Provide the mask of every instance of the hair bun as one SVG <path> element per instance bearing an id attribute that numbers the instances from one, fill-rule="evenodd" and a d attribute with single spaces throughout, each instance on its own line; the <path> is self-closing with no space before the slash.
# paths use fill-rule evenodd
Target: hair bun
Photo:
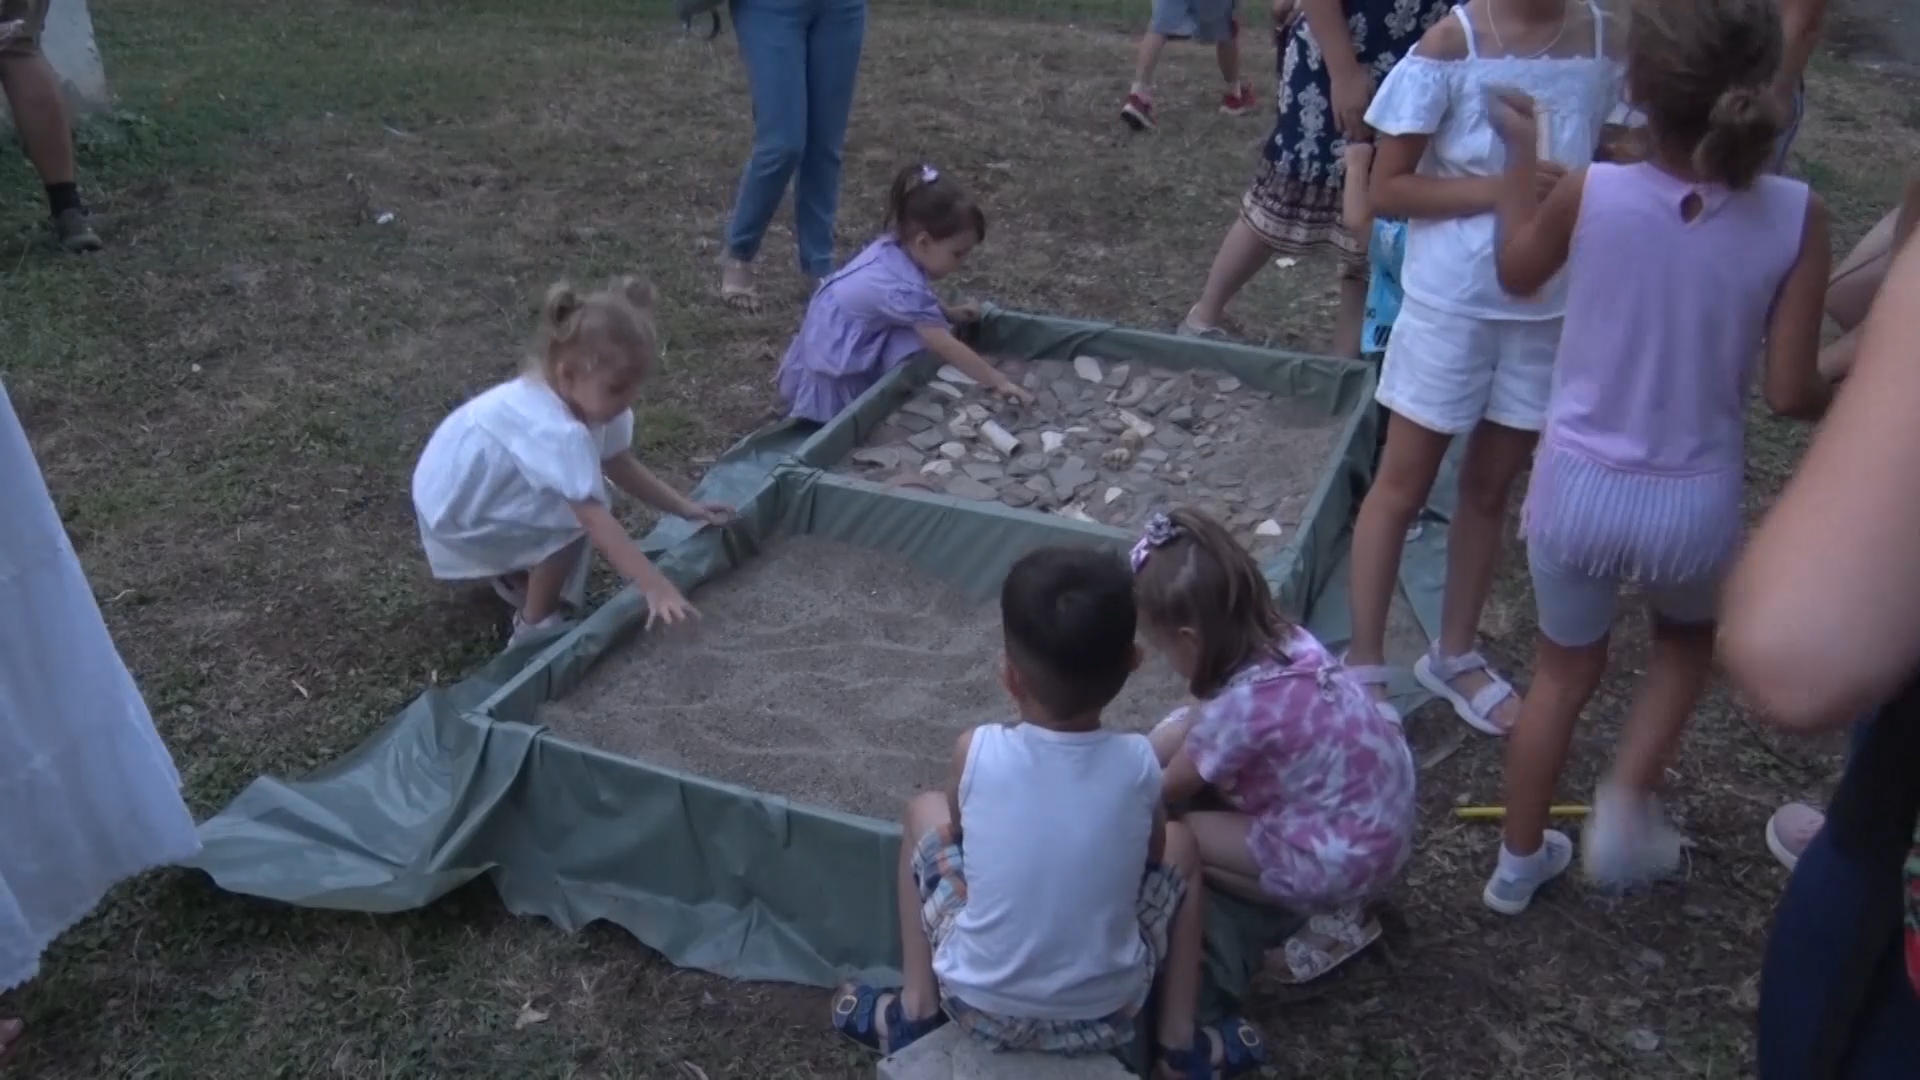
<path id="1" fill-rule="evenodd" d="M 1768 88 L 1755 85 L 1736 85 L 1724 90 L 1716 100 L 1709 116 L 1710 127 L 1731 130 L 1742 130 L 1761 125 L 1778 126 L 1777 103 Z"/>
<path id="2" fill-rule="evenodd" d="M 615 281 L 611 290 L 622 296 L 630 304 L 642 311 L 653 311 L 657 301 L 657 292 L 651 281 L 636 275 L 624 275 Z"/>
<path id="3" fill-rule="evenodd" d="M 543 319 L 550 330 L 557 333 L 563 330 L 567 323 L 582 307 L 582 299 L 570 284 L 562 282 L 549 287 L 543 309 Z"/>

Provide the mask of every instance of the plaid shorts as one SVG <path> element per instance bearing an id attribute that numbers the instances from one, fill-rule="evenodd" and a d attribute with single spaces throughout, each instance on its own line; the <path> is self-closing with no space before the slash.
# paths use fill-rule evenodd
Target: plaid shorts
<path id="1" fill-rule="evenodd" d="M 941 989 L 943 1009 L 958 1026 L 1000 1050 L 1083 1055 L 1132 1046 L 1137 1019 L 1146 1004 L 1154 977 L 1166 957 L 1172 920 L 1184 897 L 1185 881 L 1172 867 L 1156 865 L 1145 870 L 1137 903 L 1141 937 L 1149 953 L 1149 974 L 1137 1001 L 1106 1017 L 1087 1020 L 1040 1020 L 996 1015 L 974 1007 Z M 935 951 L 951 933 L 968 900 L 962 846 L 954 841 L 951 825 L 928 831 L 915 848 L 912 869 L 922 907 L 922 923 Z"/>

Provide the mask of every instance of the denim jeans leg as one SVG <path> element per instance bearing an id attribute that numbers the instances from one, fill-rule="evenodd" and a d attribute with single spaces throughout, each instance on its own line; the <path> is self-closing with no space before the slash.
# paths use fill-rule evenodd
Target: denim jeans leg
<path id="1" fill-rule="evenodd" d="M 841 181 L 844 143 L 854 98 L 867 14 L 867 0 L 817 0 L 817 10 L 806 40 L 808 131 L 795 185 L 795 225 L 801 270 L 817 278 L 831 271 L 834 259 L 834 228 Z"/>
<path id="2" fill-rule="evenodd" d="M 730 10 L 750 88 L 754 126 L 753 152 L 743 173 L 725 237 L 727 255 L 748 262 L 757 255 L 766 231 L 803 156 L 807 138 L 808 116 L 806 56 L 807 21 L 811 0 L 732 0 Z"/>

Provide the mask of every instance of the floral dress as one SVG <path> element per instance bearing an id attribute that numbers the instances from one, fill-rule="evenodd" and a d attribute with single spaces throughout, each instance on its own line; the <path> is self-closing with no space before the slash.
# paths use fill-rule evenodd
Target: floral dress
<path id="1" fill-rule="evenodd" d="M 1279 32 L 1277 45 L 1278 95 L 1275 127 L 1264 146 L 1262 164 L 1242 203 L 1242 218 L 1272 249 L 1283 254 L 1307 256 L 1332 248 L 1341 253 L 1344 276 L 1365 280 L 1368 261 L 1359 241 L 1344 228 L 1341 218 L 1344 139 L 1339 135 L 1331 110 L 1331 78 L 1304 16 Z M 1345 0 L 1349 32 L 1360 60 L 1372 73 L 1376 84 L 1453 5 L 1453 0 Z"/>

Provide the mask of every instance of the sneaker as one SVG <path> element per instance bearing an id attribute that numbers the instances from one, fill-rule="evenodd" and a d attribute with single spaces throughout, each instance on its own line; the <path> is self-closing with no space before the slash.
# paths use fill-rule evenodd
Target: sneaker
<path id="1" fill-rule="evenodd" d="M 1540 888 L 1561 875 L 1571 866 L 1574 855 L 1574 841 L 1557 830 L 1545 830 L 1541 850 L 1523 858 L 1512 858 L 1502 846 L 1500 865 L 1483 890 L 1483 904 L 1497 913 L 1513 916 L 1525 911 Z"/>
<path id="2" fill-rule="evenodd" d="M 1251 83 L 1243 81 L 1237 88 L 1223 94 L 1220 108 L 1222 113 L 1234 116 L 1246 115 L 1258 108 L 1258 103 Z"/>
<path id="3" fill-rule="evenodd" d="M 1136 93 L 1129 93 L 1121 109 L 1121 119 L 1135 131 L 1146 131 L 1154 129 L 1156 125 L 1153 116 L 1153 106 L 1151 101 L 1143 95 Z"/>
<path id="4" fill-rule="evenodd" d="M 516 612 L 513 618 L 512 632 L 506 645 L 511 648 L 560 628 L 565 624 L 566 620 L 564 613 L 556 612 L 536 622 L 530 622 Z"/>
<path id="5" fill-rule="evenodd" d="M 100 251 L 103 245 L 93 228 L 88 214 L 82 209 L 66 209 L 54 217 L 54 227 L 60 244 L 66 251 L 76 254 Z"/>
<path id="6" fill-rule="evenodd" d="M 1825 824 L 1825 814 L 1810 806 L 1799 803 L 1790 803 L 1781 807 L 1770 817 L 1765 830 L 1766 843 L 1773 855 L 1790 871 L 1794 870 L 1800 857 Z"/>
<path id="7" fill-rule="evenodd" d="M 1584 875 L 1598 884 L 1617 887 L 1638 884 L 1668 876 L 1677 871 L 1681 863 L 1682 837 L 1661 814 L 1657 798 L 1604 785 L 1596 795 L 1592 818 L 1582 832 L 1582 858 Z"/>

